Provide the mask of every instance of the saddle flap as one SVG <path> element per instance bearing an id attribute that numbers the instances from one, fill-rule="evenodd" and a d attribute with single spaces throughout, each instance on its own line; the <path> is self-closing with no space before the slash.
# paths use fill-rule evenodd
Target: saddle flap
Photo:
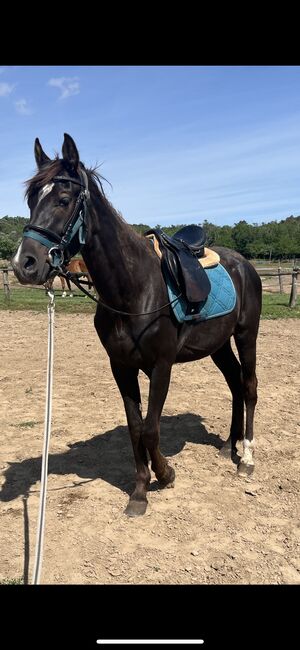
<path id="1" fill-rule="evenodd" d="M 210 282 L 203 268 L 199 263 L 196 257 L 187 250 L 178 250 L 175 254 L 179 263 L 180 273 L 182 277 L 184 288 L 184 292 L 188 301 L 194 303 L 203 302 L 209 293 L 211 287 Z"/>
<path id="2" fill-rule="evenodd" d="M 160 229 L 151 229 L 144 233 L 147 237 L 153 233 L 158 240 L 162 251 L 162 270 L 166 281 L 169 276 L 190 303 L 197 303 L 203 301 L 209 293 L 211 287 L 209 280 L 202 266 L 199 264 L 198 257 L 204 254 L 205 233 L 200 226 L 186 226 L 179 230 L 173 237 L 169 237 Z"/>

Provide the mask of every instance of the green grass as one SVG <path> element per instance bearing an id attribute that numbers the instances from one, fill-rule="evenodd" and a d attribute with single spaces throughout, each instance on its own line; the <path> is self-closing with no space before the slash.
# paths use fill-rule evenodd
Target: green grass
<path id="1" fill-rule="evenodd" d="M 277 270 L 279 266 L 283 269 L 292 269 L 294 265 L 294 261 L 292 260 L 281 260 L 280 264 L 278 260 L 271 260 L 273 261 L 265 260 L 255 260 L 251 259 L 253 260 L 249 260 L 254 266 L 255 268 L 259 270 L 262 268 L 270 270 Z M 297 258 L 297 260 L 295 260 L 295 264 L 297 267 L 300 266 L 300 262 Z"/>
<path id="2" fill-rule="evenodd" d="M 6 299 L 3 288 L 0 291 L 0 309 L 9 310 L 30 310 L 38 312 L 46 312 L 47 307 L 49 300 L 43 288 L 12 287 L 10 293 L 10 299 Z M 96 308 L 96 303 L 79 292 L 74 292 L 74 298 L 61 298 L 61 291 L 55 291 L 55 300 L 56 312 L 61 313 L 94 313 Z"/>
<path id="3" fill-rule="evenodd" d="M 0 580 L 0 585 L 17 585 L 24 584 L 24 582 L 23 578 L 16 578 L 14 579 L 5 579 L 1 581 Z"/>
<path id="4" fill-rule="evenodd" d="M 9 310 L 29 310 L 46 313 L 48 302 L 48 297 L 46 296 L 43 288 L 25 288 L 13 287 L 11 291 L 11 296 L 10 300 L 6 300 L 3 289 L 0 290 L 0 309 Z M 297 299 L 296 307 L 292 309 L 288 308 L 289 300 L 289 294 L 271 293 L 263 293 L 262 319 L 290 318 L 300 318 L 300 298 Z M 55 298 L 56 312 L 61 313 L 95 313 L 96 305 L 93 301 L 81 294 L 75 292 L 73 298 L 61 298 L 61 292 L 55 291 Z"/>
<path id="5" fill-rule="evenodd" d="M 262 319 L 294 318 L 300 318 L 300 299 L 298 296 L 296 305 L 293 309 L 289 308 L 289 294 L 271 293 L 263 293 L 262 315 Z"/>
<path id="6" fill-rule="evenodd" d="M 32 428 L 41 422 L 38 421 L 25 421 L 15 425 L 11 425 L 11 426 L 15 426 L 19 428 Z"/>

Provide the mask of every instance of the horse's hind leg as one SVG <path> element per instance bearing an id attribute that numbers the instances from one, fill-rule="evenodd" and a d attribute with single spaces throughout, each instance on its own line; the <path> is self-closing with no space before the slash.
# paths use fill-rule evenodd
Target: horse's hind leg
<path id="1" fill-rule="evenodd" d="M 71 287 L 71 283 L 69 279 L 67 277 L 66 280 L 69 292 L 69 297 L 73 297 L 72 289 Z"/>
<path id="2" fill-rule="evenodd" d="M 238 473 L 242 475 L 248 475 L 252 473 L 254 469 L 254 462 L 253 458 L 254 450 L 254 441 L 253 426 L 255 409 L 257 401 L 257 388 L 256 365 L 256 333 L 249 335 L 248 331 L 238 327 L 234 335 L 241 363 L 243 379 L 244 398 L 246 407 L 246 424 L 245 437 L 243 443 L 243 455 L 238 466 Z"/>
<path id="3" fill-rule="evenodd" d="M 62 298 L 66 297 L 65 283 L 65 279 L 61 276 L 60 277 L 61 284 L 62 290 Z"/>
<path id="4" fill-rule="evenodd" d="M 147 499 L 146 495 L 150 480 L 150 472 L 148 466 L 148 462 L 147 453 L 141 436 L 142 430 L 142 424 L 141 401 L 138 379 L 138 370 L 121 367 L 111 364 L 112 371 L 122 396 L 126 413 L 129 430 L 137 469 L 136 478 L 136 485 L 134 490 L 130 497 L 125 513 L 130 516 L 135 516 L 144 514 L 147 507 Z"/>
<path id="5" fill-rule="evenodd" d="M 238 440 L 242 440 L 244 431 L 244 401 L 242 380 L 241 373 L 241 366 L 232 350 L 230 340 L 228 340 L 223 347 L 211 356 L 214 362 L 223 374 L 232 394 L 232 418 L 229 438 L 225 443 L 220 452 L 221 455 L 230 457 L 234 459 L 237 452 L 236 444 Z"/>

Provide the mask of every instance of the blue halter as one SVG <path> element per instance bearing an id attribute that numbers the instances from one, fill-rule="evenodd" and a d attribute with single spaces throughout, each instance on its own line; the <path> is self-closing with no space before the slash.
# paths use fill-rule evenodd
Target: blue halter
<path id="1" fill-rule="evenodd" d="M 85 172 L 82 168 L 79 175 L 84 182 L 82 182 L 69 177 L 57 176 L 51 180 L 54 182 L 68 181 L 79 185 L 83 188 L 78 196 L 73 213 L 67 222 L 61 236 L 60 236 L 48 229 L 37 226 L 33 226 L 29 224 L 24 228 L 23 237 L 28 237 L 37 241 L 48 249 L 48 260 L 53 268 L 59 268 L 64 261 L 66 251 L 69 257 L 73 257 L 80 249 L 86 240 L 86 218 L 88 210 L 87 206 L 90 196 L 88 188 L 88 180 Z M 78 232 L 78 243 L 73 239 Z M 71 250 L 67 250 L 70 246 Z"/>

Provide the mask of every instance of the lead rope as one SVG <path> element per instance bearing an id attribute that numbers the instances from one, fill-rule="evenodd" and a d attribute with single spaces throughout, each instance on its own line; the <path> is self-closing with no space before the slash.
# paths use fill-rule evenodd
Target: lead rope
<path id="1" fill-rule="evenodd" d="M 44 431 L 44 439 L 41 474 L 41 485 L 38 520 L 36 543 L 34 571 L 33 573 L 32 584 L 39 584 L 41 571 L 43 552 L 43 545 L 45 522 L 46 500 L 48 469 L 48 457 L 51 426 L 52 402 L 53 359 L 54 337 L 54 316 L 55 312 L 54 293 L 49 290 L 48 293 L 49 298 L 48 309 L 48 349 L 47 372 L 46 395 L 45 420 Z"/>

